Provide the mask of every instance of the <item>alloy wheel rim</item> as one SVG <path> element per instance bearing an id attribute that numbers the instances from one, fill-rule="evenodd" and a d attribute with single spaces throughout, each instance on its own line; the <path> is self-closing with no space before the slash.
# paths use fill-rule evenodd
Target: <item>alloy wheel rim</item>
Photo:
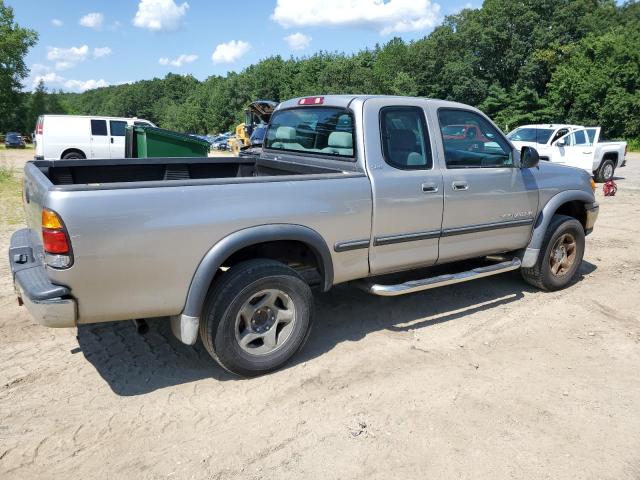
<path id="1" fill-rule="evenodd" d="M 552 247 L 549 259 L 551 273 L 556 276 L 564 276 L 569 272 L 575 263 L 577 252 L 577 245 L 574 236 L 568 233 L 565 233 L 558 238 Z"/>
<path id="2" fill-rule="evenodd" d="M 281 348 L 290 339 L 297 317 L 294 302 L 288 294 L 278 289 L 266 289 L 253 294 L 243 305 L 236 316 L 235 329 L 235 338 L 240 348 L 245 352 L 251 355 L 264 355 L 269 354 Z"/>
<path id="3" fill-rule="evenodd" d="M 609 163 L 607 163 L 604 168 L 604 176 L 606 179 L 610 179 L 613 175 L 613 168 L 611 164 Z"/>

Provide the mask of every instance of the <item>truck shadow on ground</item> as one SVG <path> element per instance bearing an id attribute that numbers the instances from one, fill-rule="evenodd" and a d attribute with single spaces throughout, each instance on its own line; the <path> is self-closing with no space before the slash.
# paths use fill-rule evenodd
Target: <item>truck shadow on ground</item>
<path id="1" fill-rule="evenodd" d="M 522 281 L 517 271 L 506 274 L 399 297 L 377 297 L 369 295 L 349 285 L 339 286 L 328 292 L 316 296 L 316 319 L 309 341 L 285 368 L 308 361 L 325 353 L 343 341 L 359 341 L 371 332 L 385 329 L 395 333 L 423 328 L 457 319 L 481 311 L 490 310 L 519 300 L 528 292 L 537 291 Z M 210 378 L 222 381 L 239 379 L 221 368 L 211 359 L 200 341 L 193 347 L 182 344 L 172 334 L 167 319 L 149 320 L 149 332 L 144 335 L 137 334 L 132 322 L 116 322 L 78 326 L 78 339 L 80 350 L 116 395 L 133 396 L 148 393 L 158 389 Z M 584 260 L 575 281 L 579 282 L 598 267 Z"/>

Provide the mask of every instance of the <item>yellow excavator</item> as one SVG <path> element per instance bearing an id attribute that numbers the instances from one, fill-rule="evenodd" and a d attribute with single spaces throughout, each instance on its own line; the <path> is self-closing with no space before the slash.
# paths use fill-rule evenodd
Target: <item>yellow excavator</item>
<path id="1" fill-rule="evenodd" d="M 236 126 L 234 136 L 230 138 L 228 142 L 231 150 L 235 155 L 239 155 L 241 150 L 251 148 L 253 143 L 262 143 L 262 138 L 251 140 L 254 133 L 258 134 L 257 127 L 266 126 L 277 103 L 269 100 L 259 100 L 251 103 L 244 111 L 245 117 L 244 122 Z"/>

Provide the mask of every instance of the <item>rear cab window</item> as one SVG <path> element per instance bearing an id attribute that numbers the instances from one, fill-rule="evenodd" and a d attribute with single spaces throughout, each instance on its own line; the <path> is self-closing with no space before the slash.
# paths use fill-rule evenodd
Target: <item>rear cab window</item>
<path id="1" fill-rule="evenodd" d="M 344 108 L 320 106 L 308 106 L 277 111 L 273 114 L 268 128 L 264 145 L 268 149 L 306 154 L 311 154 L 334 157 L 338 159 L 353 160 L 355 155 L 353 117 L 352 113 Z"/>

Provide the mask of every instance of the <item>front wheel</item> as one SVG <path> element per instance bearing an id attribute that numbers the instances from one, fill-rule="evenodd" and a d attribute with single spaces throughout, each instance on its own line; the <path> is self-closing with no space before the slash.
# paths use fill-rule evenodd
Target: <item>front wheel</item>
<path id="1" fill-rule="evenodd" d="M 543 290 L 550 291 L 562 289 L 569 285 L 577 273 L 583 258 L 585 246 L 585 234 L 582 224 L 574 218 L 563 215 L 554 215 L 547 229 L 537 261 L 533 267 L 520 269 L 525 281 Z"/>
<path id="2" fill-rule="evenodd" d="M 280 262 L 264 259 L 245 261 L 234 266 L 218 280 L 207 298 L 200 324 L 200 336 L 209 354 L 225 369 L 236 374 L 248 377 L 267 373 L 280 367 L 294 355 L 305 343 L 311 328 L 313 313 L 313 297 L 309 286 L 295 270 Z"/>

